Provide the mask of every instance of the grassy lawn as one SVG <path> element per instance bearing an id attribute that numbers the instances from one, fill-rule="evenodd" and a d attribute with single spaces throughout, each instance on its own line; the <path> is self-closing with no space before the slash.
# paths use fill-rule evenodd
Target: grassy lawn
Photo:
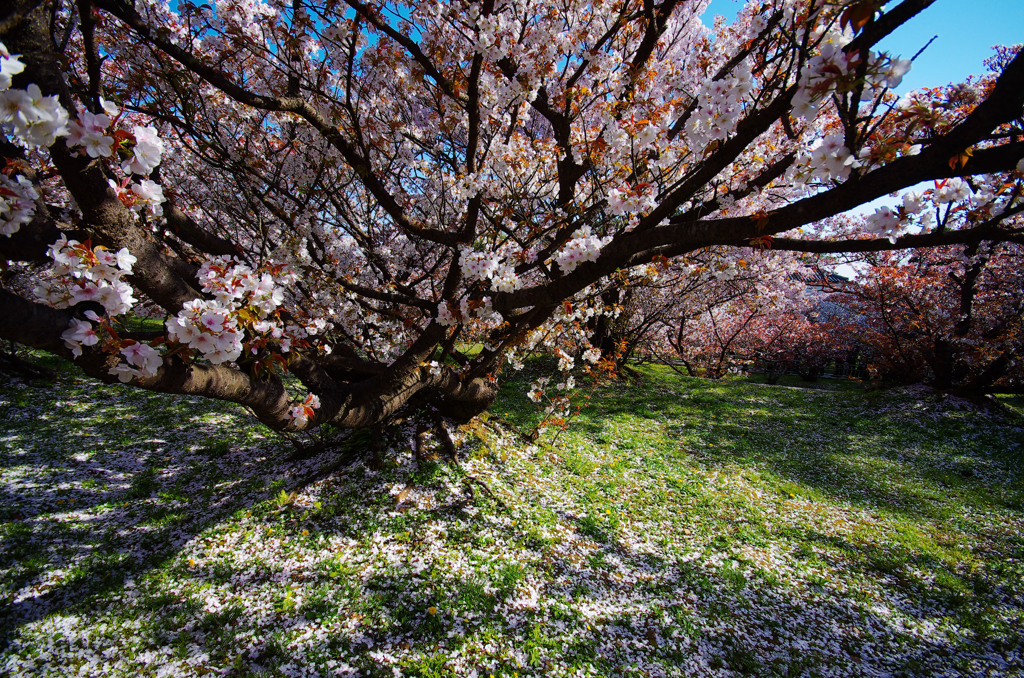
<path id="1" fill-rule="evenodd" d="M 149 676 L 254 675 L 479 676 L 973 676 L 1024 673 L 1024 489 L 1019 471 L 1024 450 L 1024 419 L 980 413 L 964 402 L 920 389 L 871 392 L 777 387 L 740 381 L 704 382 L 648 364 L 637 379 L 590 391 L 588 404 L 564 431 L 549 431 L 534 444 L 517 436 L 537 423 L 538 411 L 525 397 L 532 374 L 510 384 L 488 417 L 453 432 L 462 443 L 457 461 L 417 460 L 410 451 L 413 428 L 392 430 L 380 463 L 355 462 L 293 493 L 300 480 L 338 459 L 336 452 L 288 462 L 292 447 L 233 406 L 97 385 L 65 372 L 55 385 L 0 384 L 0 674 Z M 367 436 L 356 434 L 342 448 L 358 452 Z"/>

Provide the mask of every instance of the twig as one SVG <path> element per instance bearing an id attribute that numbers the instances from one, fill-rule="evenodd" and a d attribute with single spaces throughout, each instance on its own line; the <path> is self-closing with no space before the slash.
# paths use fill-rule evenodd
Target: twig
<path id="1" fill-rule="evenodd" d="M 463 483 L 468 487 L 472 496 L 472 485 L 475 484 L 479 486 L 487 496 L 493 500 L 497 505 L 503 509 L 508 510 L 508 506 L 502 499 L 495 495 L 491 489 L 482 481 L 478 478 L 473 476 L 468 476 L 463 479 Z"/>

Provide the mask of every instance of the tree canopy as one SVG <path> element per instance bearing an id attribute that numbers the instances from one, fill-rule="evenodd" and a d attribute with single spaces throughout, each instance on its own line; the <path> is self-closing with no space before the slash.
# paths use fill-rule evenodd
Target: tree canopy
<path id="1" fill-rule="evenodd" d="M 961 245 L 987 252 L 992 243 L 1020 243 L 1024 185 L 1024 58 L 1014 47 L 997 50 L 988 73 L 961 84 L 893 95 L 911 59 L 874 51 L 875 44 L 931 4 L 926 0 L 904 0 L 883 12 L 875 0 L 766 0 L 749 2 L 732 24 L 702 25 L 706 0 L 407 2 L 340 0 L 165 2 L 157 0 L 11 0 L 0 15 L 0 119 L 5 166 L 0 177 L 0 257 L 9 261 L 0 291 L 1 337 L 72 358 L 88 375 L 153 390 L 235 401 L 277 430 L 380 425 L 405 408 L 430 403 L 444 416 L 471 417 L 493 402 L 502 369 L 516 369 L 525 353 L 541 348 L 558 356 L 562 375 L 547 398 L 571 388 L 571 370 L 604 360 L 594 329 L 622 309 L 611 292 L 712 260 L 718 277 L 749 275 L 752 260 L 761 285 L 790 278 L 792 253 L 866 252 Z M 891 193 L 899 204 L 853 219 L 844 213 Z M 280 377 L 285 370 L 299 380 L 301 393 Z M 161 328 L 139 326 L 138 317 L 158 319 Z"/>

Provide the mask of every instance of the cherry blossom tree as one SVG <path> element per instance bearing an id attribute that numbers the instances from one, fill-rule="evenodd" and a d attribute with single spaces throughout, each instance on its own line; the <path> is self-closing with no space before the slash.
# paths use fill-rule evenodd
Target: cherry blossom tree
<path id="1" fill-rule="evenodd" d="M 622 369 L 629 359 L 646 358 L 676 360 L 708 351 L 708 345 L 699 348 L 685 337 L 693 334 L 694 324 L 704 313 L 723 318 L 738 307 L 736 302 L 740 299 L 756 307 L 756 314 L 782 303 L 785 298 L 798 296 L 804 287 L 795 276 L 806 267 L 796 255 L 749 248 L 719 248 L 708 248 L 679 257 L 623 272 L 601 297 L 605 305 L 615 307 L 614 316 L 602 315 L 597 318 L 591 342 Z M 713 343 L 718 341 L 705 334 L 704 338 Z M 714 326 L 714 321 L 705 316 L 705 321 Z"/>
<path id="2" fill-rule="evenodd" d="M 805 378 L 814 380 L 829 363 L 845 358 L 846 340 L 832 334 L 836 325 L 819 310 L 822 303 L 805 282 L 811 276 L 806 264 L 797 257 L 750 250 L 737 250 L 743 258 L 736 258 L 713 251 L 705 252 L 701 258 L 683 257 L 685 264 L 673 266 L 684 273 L 659 291 L 657 310 L 635 326 L 647 332 L 641 343 L 643 350 L 670 363 L 677 361 L 692 375 L 718 379 L 735 370 L 753 368 L 763 372 L 773 382 L 786 371 L 795 371 Z"/>
<path id="3" fill-rule="evenodd" d="M 4 165 L 0 181 L 0 254 L 19 275 L 0 292 L 0 336 L 73 359 L 87 375 L 141 388 L 234 401 L 276 430 L 380 425 L 404 410 L 430 405 L 445 417 L 469 418 L 493 402 L 501 374 L 541 348 L 558 356 L 563 390 L 576 370 L 602 356 L 589 342 L 598 318 L 620 312 L 605 294 L 634 271 L 713 248 L 816 253 L 952 246 L 987 248 L 1020 239 L 1024 57 L 1004 49 L 987 77 L 898 99 L 891 92 L 911 63 L 872 47 L 931 3 L 905 0 L 883 13 L 875 0 L 761 0 L 748 3 L 733 24 L 702 25 L 706 0 L 376 2 L 357 0 L 185 0 L 10 0 L 0 12 L 0 119 Z M 923 181 L 946 182 L 929 199 L 985 211 L 988 216 L 957 228 L 941 227 L 912 188 Z M 901 209 L 883 209 L 863 222 L 830 219 L 892 192 L 903 193 Z M 140 332 L 130 319 L 144 314 L 160 320 L 161 330 Z"/>
<path id="4" fill-rule="evenodd" d="M 1019 391 L 1024 384 L 1024 299 L 1024 249 L 1018 243 L 981 244 L 926 249 L 909 256 L 892 252 L 874 253 L 858 287 L 851 287 L 841 295 L 849 306 L 858 312 L 856 327 L 852 329 L 870 356 L 870 367 L 877 378 L 908 382 L 926 381 L 938 387 L 973 394 L 997 391 Z"/>
<path id="5" fill-rule="evenodd" d="M 760 317 L 753 323 L 746 334 L 740 349 L 751 365 L 763 374 L 768 383 L 776 383 L 784 373 L 793 372 L 806 381 L 814 381 L 830 368 L 848 363 L 853 349 L 850 333 L 842 331 L 842 326 L 830 320 L 816 318 L 819 312 L 814 310 L 806 311 L 780 310 Z"/>

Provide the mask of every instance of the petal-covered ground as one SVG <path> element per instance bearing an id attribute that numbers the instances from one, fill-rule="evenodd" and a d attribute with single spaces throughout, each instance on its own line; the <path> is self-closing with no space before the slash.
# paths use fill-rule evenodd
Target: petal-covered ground
<path id="1" fill-rule="evenodd" d="M 54 386 L 0 385 L 0 672 L 13 675 L 620 676 L 973 676 L 1024 673 L 1024 489 L 1019 472 L 1024 446 L 1020 417 L 986 414 L 962 401 L 920 388 L 881 392 L 808 390 L 686 379 L 650 367 L 642 380 L 599 388 L 569 428 L 528 444 L 518 436 L 536 414 L 516 383 L 490 417 L 452 432 L 461 445 L 456 461 L 412 454 L 413 429 L 393 429 L 378 456 L 364 454 L 367 437 L 359 434 L 306 461 L 288 461 L 295 449 L 234 407 L 93 384 L 66 372 Z"/>

